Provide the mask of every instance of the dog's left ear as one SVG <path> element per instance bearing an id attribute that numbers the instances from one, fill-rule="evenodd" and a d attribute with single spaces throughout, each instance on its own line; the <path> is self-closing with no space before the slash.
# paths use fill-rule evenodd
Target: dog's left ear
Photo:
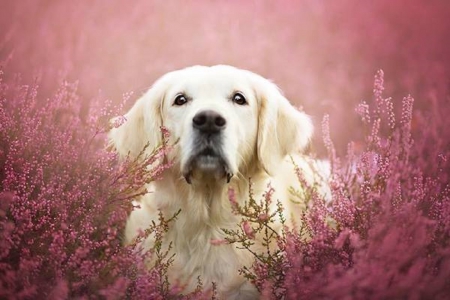
<path id="1" fill-rule="evenodd" d="M 264 170 L 270 175 L 274 173 L 284 157 L 289 154 L 299 152 L 304 149 L 309 142 L 313 132 L 313 127 L 312 122 L 309 116 L 293 107 L 285 97 L 281 93 L 277 86 L 269 81 L 261 78 L 256 92 L 259 102 L 258 129 L 257 142 L 257 153 L 259 161 Z"/>

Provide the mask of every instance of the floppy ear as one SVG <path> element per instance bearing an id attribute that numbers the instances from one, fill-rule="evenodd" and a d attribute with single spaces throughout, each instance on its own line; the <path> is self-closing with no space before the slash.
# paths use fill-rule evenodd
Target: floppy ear
<path id="1" fill-rule="evenodd" d="M 111 130 L 108 135 L 110 144 L 119 154 L 122 157 L 129 155 L 133 158 L 137 157 L 148 143 L 146 151 L 150 153 L 156 147 L 162 143 L 162 137 L 161 128 L 162 124 L 161 109 L 161 104 L 163 95 L 152 88 L 137 101 L 124 117 L 125 119 L 123 124 Z"/>
<path id="2" fill-rule="evenodd" d="M 309 142 L 313 132 L 313 126 L 309 116 L 293 107 L 274 84 L 264 79 L 265 82 L 259 91 L 257 90 L 259 101 L 258 130 L 257 141 L 257 152 L 259 161 L 266 172 L 270 175 L 274 173 L 284 157 L 289 154 L 302 151 Z"/>

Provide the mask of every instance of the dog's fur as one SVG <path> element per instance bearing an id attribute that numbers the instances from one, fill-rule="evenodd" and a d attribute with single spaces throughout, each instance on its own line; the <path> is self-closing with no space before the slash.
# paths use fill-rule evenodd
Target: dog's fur
<path id="1" fill-rule="evenodd" d="M 187 283 L 187 290 L 194 290 L 199 275 L 206 287 L 211 287 L 212 282 L 216 282 L 220 297 L 228 299 L 253 299 L 258 297 L 257 290 L 238 273 L 239 267 L 251 265 L 253 257 L 247 250 L 238 249 L 234 244 L 210 243 L 224 238 L 223 228 L 238 229 L 240 217 L 233 214 L 227 192 L 229 188 L 234 189 L 237 201 L 241 203 L 248 199 L 250 177 L 252 182 L 255 197 L 259 198 L 267 188 L 269 182 L 275 189 L 273 204 L 277 199 L 282 201 L 288 217 L 294 216 L 298 210 L 289 198 L 288 186 L 298 186 L 293 166 L 288 155 L 292 155 L 303 170 L 308 180 L 313 181 L 315 174 L 299 153 L 309 142 L 313 129 L 312 122 L 306 114 L 294 108 L 273 83 L 251 72 L 223 65 L 213 67 L 195 66 L 169 73 L 160 78 L 146 94 L 142 96 L 125 116 L 127 122 L 110 132 L 111 144 L 121 156 L 136 156 L 149 143 L 148 152 L 162 143 L 161 125 L 171 132 L 170 143 L 176 144 L 168 159 L 174 159 L 174 165 L 164 173 L 163 179 L 153 183 L 148 188 L 152 192 L 138 200 L 140 207 L 132 212 L 127 223 L 125 235 L 127 243 L 132 242 L 139 232 L 157 219 L 159 210 L 168 218 L 181 208 L 181 212 L 165 237 L 165 246 L 172 242 L 175 261 L 169 272 L 170 279 Z M 213 131 L 204 131 L 195 124 L 195 117 L 206 111 L 211 116 Z M 180 94 L 185 95 L 186 104 L 175 101 Z M 239 98 L 232 100 L 237 93 L 244 97 L 248 103 L 241 103 Z M 152 240 L 148 239 L 143 243 L 146 249 L 153 247 Z"/>

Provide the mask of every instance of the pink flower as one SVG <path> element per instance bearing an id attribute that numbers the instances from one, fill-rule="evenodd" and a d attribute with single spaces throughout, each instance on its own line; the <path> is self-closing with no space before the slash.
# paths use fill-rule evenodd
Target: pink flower
<path id="1" fill-rule="evenodd" d="M 255 234 L 253 229 L 250 224 L 246 219 L 242 224 L 242 228 L 245 234 L 249 239 L 253 239 L 255 238 Z"/>
<path id="2" fill-rule="evenodd" d="M 112 125 L 113 128 L 118 128 L 124 124 L 127 120 L 125 116 L 121 115 L 122 116 L 118 116 L 114 118 Z"/>
<path id="3" fill-rule="evenodd" d="M 228 244 L 228 241 L 224 239 L 211 239 L 210 241 L 211 245 L 217 246 L 221 245 Z"/>
<path id="4" fill-rule="evenodd" d="M 170 137 L 170 132 L 166 127 L 162 126 L 161 125 L 160 129 L 162 133 L 164 138 L 167 139 Z"/>
<path id="5" fill-rule="evenodd" d="M 258 219 L 261 221 L 267 221 L 269 218 L 268 214 L 264 213 L 260 213 L 262 214 L 259 214 Z"/>
<path id="6" fill-rule="evenodd" d="M 237 208 L 238 206 L 238 204 L 236 198 L 235 191 L 232 187 L 228 188 L 228 198 L 230 202 L 233 209 Z"/>

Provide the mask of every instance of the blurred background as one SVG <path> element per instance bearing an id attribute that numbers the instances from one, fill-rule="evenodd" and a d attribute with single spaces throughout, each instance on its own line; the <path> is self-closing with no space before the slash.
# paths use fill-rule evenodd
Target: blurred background
<path id="1" fill-rule="evenodd" d="M 344 151 L 349 140 L 356 140 L 363 136 L 359 119 L 354 110 L 358 102 L 372 99 L 373 78 L 378 68 L 385 71 L 385 95 L 393 97 L 396 108 L 400 108 L 402 97 L 410 94 L 416 99 L 415 106 L 419 111 L 444 113 L 439 108 L 442 103 L 449 102 L 450 72 L 450 0 L 382 0 L 372 1 L 350 0 L 328 1 L 323 0 L 273 1 L 215 1 L 209 0 L 161 1 L 137 0 L 131 1 L 93 0 L 62 1 L 50 0 L 0 0 L 0 61 L 4 68 L 5 76 L 11 77 L 18 73 L 30 83 L 39 77 L 41 96 L 53 95 L 61 81 L 78 82 L 79 92 L 86 107 L 97 101 L 110 100 L 119 104 L 125 93 L 133 92 L 136 99 L 159 77 L 169 71 L 196 64 L 208 65 L 227 64 L 253 71 L 273 80 L 293 103 L 301 107 L 313 117 L 317 130 L 314 148 L 322 153 L 320 125 L 323 114 L 330 114 L 331 134 L 340 152 Z"/>

